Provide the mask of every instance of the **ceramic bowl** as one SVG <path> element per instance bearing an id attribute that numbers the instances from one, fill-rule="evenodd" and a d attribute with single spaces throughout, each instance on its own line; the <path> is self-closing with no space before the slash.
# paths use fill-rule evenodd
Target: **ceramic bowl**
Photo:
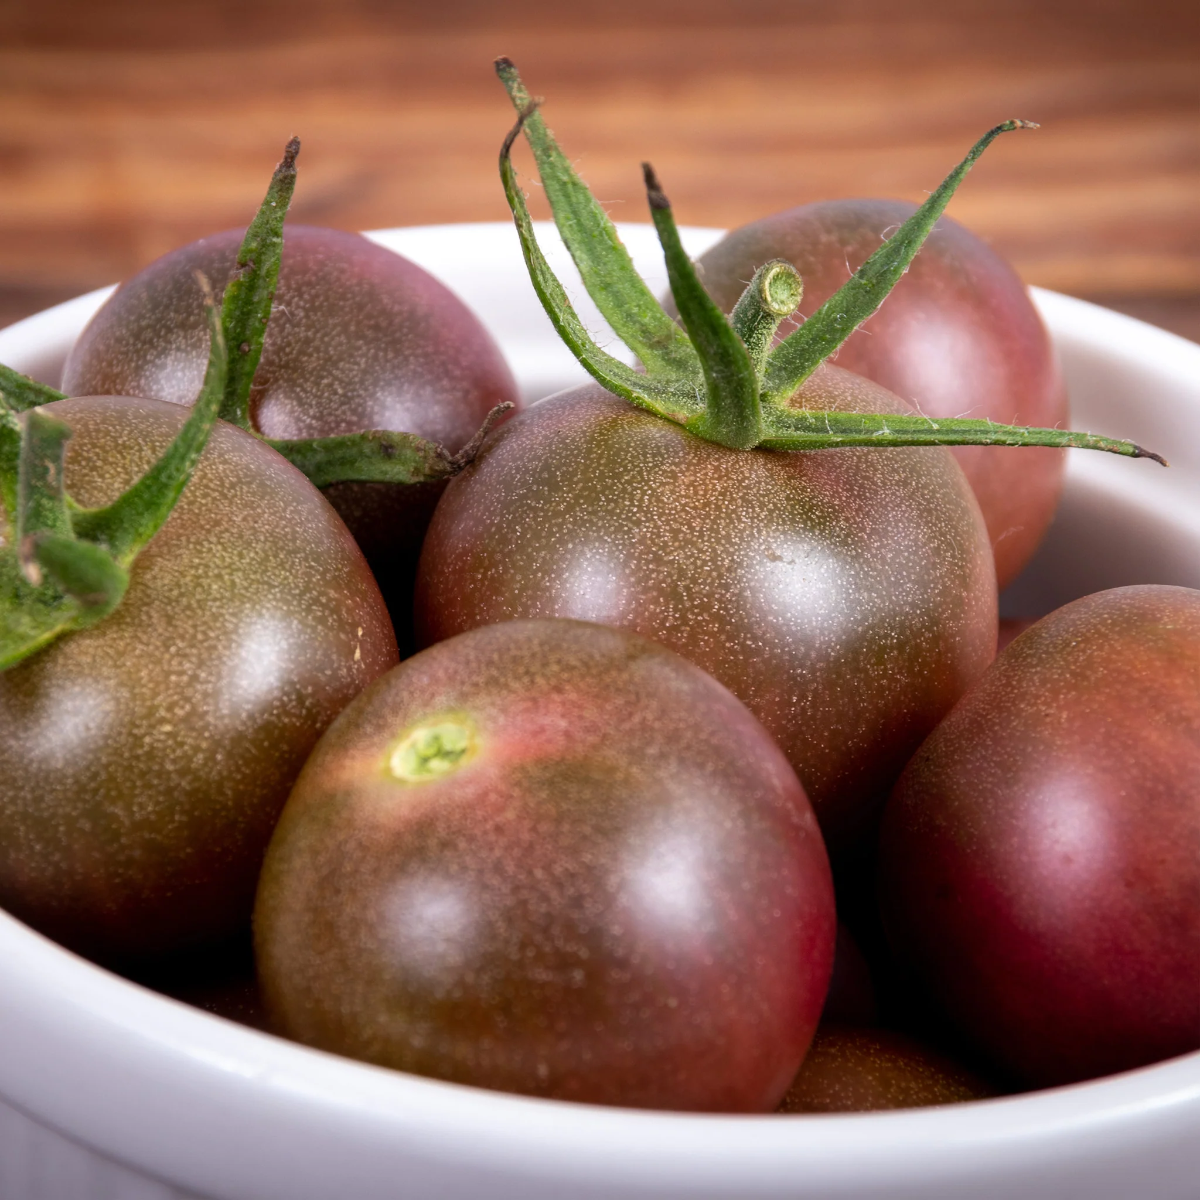
<path id="1" fill-rule="evenodd" d="M 95 967 L 0 913 L 0 1195 L 6 1200 L 160 1199 L 197 1195 L 215 1200 L 434 1197 L 444 1200 L 796 1200 L 1038 1200 L 1085 1196 L 1092 1200 L 1175 1200 L 1195 1196 L 1200 1169 L 1200 1053 L 1080 1085 L 943 1108 L 848 1116 L 732 1117 L 649 1113 L 534 1100 L 407 1076 L 294 1045 L 162 997 Z M 1061 295 L 1035 293 L 1063 359 L 1078 427 L 1129 437 L 1167 454 L 1173 468 L 1072 451 L 1062 511 L 1035 562 L 1003 599 L 1010 615 L 1037 614 L 1096 589 L 1145 581 L 1200 586 L 1200 347 L 1131 319 Z M 393 230 L 370 235 L 428 267 L 459 293 L 499 338 L 530 400 L 583 378 L 549 327 L 527 282 L 511 225 L 475 225 Z M 107 292 L 98 291 L 0 331 L 0 360 L 54 383 L 68 347 Z M 657 290 L 666 280 L 649 226 L 622 228 L 638 266 Z M 686 241 L 695 255 L 712 243 L 720 231 L 687 230 Z M 560 244 L 543 228 L 553 263 L 570 276 Z M 604 326 L 583 297 L 579 308 L 595 330 Z"/>

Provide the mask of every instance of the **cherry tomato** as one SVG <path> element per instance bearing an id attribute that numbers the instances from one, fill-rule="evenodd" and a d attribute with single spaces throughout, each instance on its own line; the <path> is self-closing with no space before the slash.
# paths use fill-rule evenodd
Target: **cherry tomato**
<path id="1" fill-rule="evenodd" d="M 0 905 L 73 949 L 108 960 L 154 953 L 222 938 L 247 923 L 262 854 L 293 781 L 319 735 L 350 698 L 398 659 L 384 603 L 355 544 L 334 511 L 302 474 L 259 440 L 219 421 L 192 478 L 168 519 L 133 564 L 128 592 L 115 612 L 96 626 L 73 633 L 0 675 Z M 65 475 L 68 491 L 83 506 L 108 504 L 147 469 L 175 435 L 187 415 L 176 406 L 148 400 L 103 397 L 66 400 L 46 407 L 70 426 Z"/>
<path id="2" fill-rule="evenodd" d="M 998 1064 L 1033 1086 L 1106 1075 L 1200 1047 L 1200 591 L 1149 585 L 1098 593 L 1067 605 L 1018 636 L 918 752 L 888 803 L 881 836 L 882 912 L 895 948 L 961 1029 Z"/>
<path id="3" fill-rule="evenodd" d="M 801 778 L 827 838 L 839 843 L 861 832 L 913 751 L 994 656 L 997 622 L 993 563 L 978 508 L 954 460 L 942 449 L 833 449 L 790 453 L 732 450 L 698 439 L 670 422 L 641 412 L 593 385 L 543 401 L 495 432 L 472 465 L 450 483 L 431 524 L 420 567 L 416 605 L 419 641 L 428 644 L 482 624 L 527 617 L 572 617 L 629 628 L 680 652 L 728 686 L 772 732 Z M 822 366 L 797 394 L 796 404 L 872 412 L 903 411 L 899 400 L 861 376 Z"/>
<path id="4" fill-rule="evenodd" d="M 311 438 L 379 428 L 413 433 L 457 451 L 474 435 L 492 406 L 518 399 L 513 378 L 498 347 L 471 312 L 448 289 L 415 264 L 357 234 L 323 228 L 287 225 L 276 298 L 251 396 L 251 421 L 257 431 L 271 438 Z M 146 396 L 190 406 L 199 390 L 208 356 L 208 334 L 193 274 L 203 270 L 219 294 L 233 270 L 243 231 L 231 230 L 191 243 L 160 258 L 121 286 L 85 328 L 65 365 L 63 387 L 68 394 L 118 394 Z M 443 484 L 337 483 L 325 491 L 361 545 L 392 609 L 402 638 L 408 638 L 412 579 L 422 536 Z"/>
<path id="5" fill-rule="evenodd" d="M 845 1027 L 821 1024 L 809 1052 L 777 1111 L 784 1113 L 860 1112 L 939 1105 L 984 1098 L 995 1094 L 988 1084 L 964 1067 L 902 1034 L 882 1029 Z"/>
<path id="6" fill-rule="evenodd" d="M 987 244 L 953 220 L 943 217 L 887 301 L 837 352 L 837 365 L 869 377 L 933 417 L 969 416 L 1013 424 L 1053 427 L 1069 425 L 1066 392 L 1047 333 L 1018 276 Z M 798 269 L 806 285 L 799 316 L 810 316 L 917 207 L 905 202 L 873 199 L 819 202 L 772 215 L 734 230 L 697 261 L 705 287 L 728 312 L 759 265 L 783 257 Z M 955 447 L 953 451 L 978 497 L 992 542 L 999 585 L 1006 586 L 1029 559 L 1051 521 L 1062 486 L 1064 452 L 1053 448 Z"/>
<path id="7" fill-rule="evenodd" d="M 861 950 L 843 921 L 839 920 L 836 937 L 834 960 L 828 992 L 822 1014 L 822 1023 L 858 1025 L 873 1025 L 877 1023 L 877 1005 L 871 969 Z"/>
<path id="8" fill-rule="evenodd" d="M 796 1072 L 821 1014 L 833 954 L 835 919 L 829 867 L 815 818 L 792 769 L 753 715 L 719 684 L 675 654 L 629 633 L 577 622 L 541 621 L 493 625 L 444 642 L 406 661 L 353 703 L 319 743 L 288 802 L 265 861 L 255 918 L 259 971 L 269 1008 L 283 1031 L 309 1044 L 408 1071 L 509 1091 L 626 1106 L 721 1111 L 771 1111 Z"/>

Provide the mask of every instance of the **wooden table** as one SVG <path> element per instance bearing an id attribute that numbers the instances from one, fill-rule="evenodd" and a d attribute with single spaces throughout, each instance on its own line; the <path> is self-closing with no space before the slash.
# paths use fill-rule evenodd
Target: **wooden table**
<path id="1" fill-rule="evenodd" d="M 1200 339 L 1200 6 L 1193 0 L 1049 0 L 1042 2 L 847 0 L 821 5 L 805 0 L 610 0 L 579 7 L 542 0 L 521 4 L 447 0 L 435 5 L 381 0 L 212 0 L 205 4 L 135 0 L 14 0 L 0 11 L 0 323 L 129 274 L 175 244 L 248 220 L 289 134 L 305 139 L 294 217 L 349 228 L 507 218 L 494 161 L 513 114 L 489 64 L 501 52 L 516 59 L 560 138 L 616 217 L 646 219 L 638 162 L 653 160 L 683 222 L 730 225 L 807 200 L 859 193 L 921 198 L 989 125 L 1010 115 L 1039 120 L 1044 129 L 1002 138 L 978 165 L 949 210 L 1008 254 L 1028 281 L 1106 302 Z"/>

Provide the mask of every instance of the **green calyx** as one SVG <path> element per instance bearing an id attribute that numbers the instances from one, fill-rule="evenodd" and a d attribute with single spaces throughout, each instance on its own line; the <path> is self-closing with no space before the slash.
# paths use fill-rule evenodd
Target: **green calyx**
<path id="1" fill-rule="evenodd" d="M 295 186 L 299 139 L 291 138 L 274 173 L 264 199 L 240 246 L 235 273 L 224 293 L 222 322 L 230 352 L 230 369 L 220 417 L 261 438 L 248 418 L 252 381 L 261 357 L 282 259 L 284 223 Z M 463 468 L 466 448 L 454 455 L 440 445 L 412 434 L 383 430 L 307 439 L 262 439 L 306 474 L 318 488 L 338 482 L 426 483 L 446 479 Z M 512 405 L 504 404 L 489 414 L 481 432 L 485 433 Z M 470 443 L 477 448 L 480 435 Z"/>
<path id="2" fill-rule="evenodd" d="M 319 488 L 339 482 L 429 483 L 449 478 L 469 463 L 484 435 L 512 405 L 497 405 L 470 443 L 456 453 L 414 434 L 383 430 L 309 439 L 265 439 L 252 427 L 249 414 L 252 381 L 260 361 L 277 286 L 283 250 L 283 228 L 295 186 L 299 138 L 291 138 L 275 170 L 262 203 L 239 247 L 235 271 L 223 294 L 220 323 L 229 353 L 228 370 L 218 416 L 261 439 L 303 471 Z M 0 365 L 0 393 L 15 412 L 63 398 L 63 394 Z"/>
<path id="3" fill-rule="evenodd" d="M 681 243 L 669 202 L 649 164 L 643 165 L 648 200 L 682 327 L 671 319 L 638 275 L 610 220 L 562 153 L 510 59 L 500 58 L 495 67 L 519 116 L 500 153 L 500 173 L 533 285 L 551 321 L 586 370 L 607 389 L 705 439 L 734 449 L 811 450 L 846 446 L 1017 445 L 1087 448 L 1166 463 L 1161 457 L 1130 442 L 1063 430 L 1000 425 L 984 420 L 806 410 L 789 404 L 804 381 L 875 311 L 906 270 L 974 162 L 1000 133 L 1036 125 L 1010 119 L 988 131 L 913 215 L 858 270 L 848 282 L 790 335 L 772 346 L 779 324 L 797 310 L 803 285 L 793 266 L 779 259 L 761 266 L 728 319 L 705 291 Z M 512 146 L 522 130 L 531 148 L 558 230 L 581 275 L 586 290 L 617 335 L 636 354 L 646 370 L 638 371 L 603 351 L 588 334 L 540 250 L 511 159 Z"/>
<path id="4" fill-rule="evenodd" d="M 191 476 L 215 422 L 225 390 L 228 361 L 221 327 L 207 282 L 201 277 L 210 327 L 210 355 L 202 392 L 178 435 L 154 465 L 111 505 L 96 509 L 81 508 L 66 495 L 63 479 L 65 447 L 72 433 L 66 424 L 40 407 L 31 407 L 19 421 L 6 388 L 0 398 L 0 495 L 6 520 L 0 530 L 0 671 L 14 665 L 64 634 L 96 624 L 114 610 L 123 598 L 134 559 L 167 518 Z"/>
<path id="5" fill-rule="evenodd" d="M 160 461 L 111 506 L 95 510 L 82 509 L 62 489 L 62 466 L 69 428 L 39 408 L 66 395 L 0 364 L 0 497 L 11 538 L 0 523 L 0 671 L 13 665 L 61 635 L 96 623 L 114 610 L 124 595 L 132 560 L 166 518 L 189 478 L 218 416 L 261 439 L 301 469 L 317 487 L 348 481 L 418 484 L 448 479 L 470 463 L 487 433 L 512 405 L 496 405 L 469 443 L 456 453 L 413 434 L 384 430 L 309 439 L 286 440 L 263 438 L 250 426 L 249 401 L 253 378 L 261 357 L 281 265 L 284 222 L 295 185 L 299 139 L 292 138 L 276 168 L 265 197 L 240 246 L 234 274 L 224 292 L 218 319 L 207 281 L 201 280 L 211 333 L 210 359 L 201 393 L 184 428 Z"/>

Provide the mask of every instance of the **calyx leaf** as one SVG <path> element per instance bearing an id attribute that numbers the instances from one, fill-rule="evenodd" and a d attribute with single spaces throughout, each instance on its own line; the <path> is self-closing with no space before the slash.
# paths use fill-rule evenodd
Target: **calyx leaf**
<path id="1" fill-rule="evenodd" d="M 9 408 L 0 413 L 0 494 L 4 499 L 8 538 L 0 541 L 0 670 L 11 667 L 67 633 L 95 624 L 114 610 L 125 594 L 132 562 L 169 515 L 195 469 L 217 417 L 226 383 L 228 355 L 207 280 L 200 277 L 210 328 L 210 357 L 203 389 L 178 435 L 149 470 L 109 506 L 85 510 L 68 502 L 63 479 L 65 446 L 72 433 L 65 423 L 38 406 L 27 411 L 22 429 Z M 16 486 L 11 475 L 15 446 Z"/>
<path id="2" fill-rule="evenodd" d="M 230 369 L 220 416 L 267 442 L 321 488 L 337 482 L 425 483 L 447 478 L 456 472 L 458 459 L 446 449 L 417 435 L 386 430 L 306 439 L 264 439 L 250 422 L 249 403 L 253 378 L 260 361 L 282 261 L 284 224 L 295 185 L 299 138 L 292 137 L 273 175 L 265 196 L 239 247 L 235 273 L 225 290 L 222 305 L 222 321 L 226 342 L 230 349 Z"/>
<path id="3" fill-rule="evenodd" d="M 1065 430 L 1010 426 L 966 418 L 933 420 L 917 415 L 877 415 L 796 409 L 789 402 L 803 382 L 875 311 L 902 276 L 974 162 L 1001 133 L 1037 125 L 1010 119 L 988 131 L 912 216 L 859 269 L 817 312 L 773 349 L 771 343 L 780 322 L 798 306 L 803 285 L 793 267 L 781 261 L 763 264 L 728 319 L 706 293 L 680 241 L 669 203 L 651 168 L 643 166 L 651 215 L 664 253 L 672 293 L 699 373 L 685 350 L 660 333 L 667 315 L 637 275 L 612 223 L 570 166 L 509 59 L 500 58 L 495 67 L 518 113 L 518 121 L 501 148 L 500 173 L 534 287 L 552 323 L 584 367 L 607 389 L 703 438 L 735 449 L 810 450 L 852 445 L 889 446 L 982 444 L 1075 447 L 1166 461 L 1133 443 Z M 646 367 L 645 374 L 634 371 L 596 346 L 542 255 L 510 160 L 513 140 L 523 130 L 532 149 L 560 235 L 579 268 L 586 290 L 612 327 Z"/>
<path id="4" fill-rule="evenodd" d="M 465 447 L 456 453 L 414 434 L 385 430 L 307 439 L 266 439 L 253 428 L 250 417 L 250 398 L 253 379 L 261 358 L 282 262 L 284 224 L 295 187 L 300 140 L 294 136 L 288 143 L 261 204 L 239 247 L 235 270 L 221 298 L 221 324 L 230 359 L 218 416 L 266 442 L 304 472 L 319 488 L 339 482 L 427 483 L 448 478 L 466 466 Z M 0 365 L 0 401 L 7 400 L 10 409 L 17 412 L 66 397 L 63 393 Z M 0 428 L 0 457 L 4 454 L 3 432 Z"/>

